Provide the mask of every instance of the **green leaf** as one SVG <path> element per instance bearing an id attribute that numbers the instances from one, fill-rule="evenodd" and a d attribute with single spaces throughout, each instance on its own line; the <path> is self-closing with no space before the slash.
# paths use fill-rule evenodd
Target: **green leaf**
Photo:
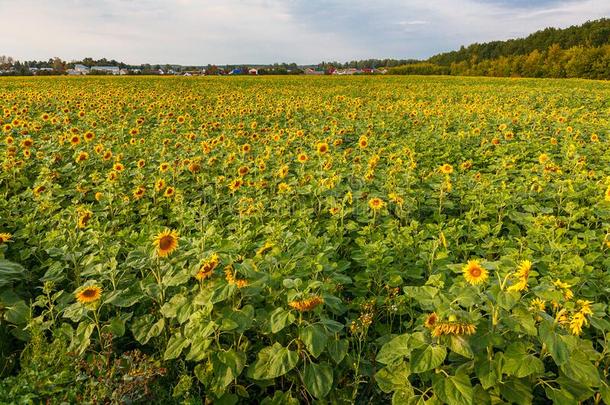
<path id="1" fill-rule="evenodd" d="M 415 349 L 411 354 L 411 360 L 410 364 L 412 373 L 421 373 L 438 367 L 443 364 L 447 353 L 445 346 L 435 345 L 430 345 L 422 349 Z"/>
<path id="2" fill-rule="evenodd" d="M 570 360 L 564 364 L 560 366 L 561 371 L 563 371 L 567 377 L 580 383 L 586 386 L 595 387 L 602 385 L 598 370 L 593 363 L 589 361 L 585 353 L 579 350 L 576 350 L 571 353 Z"/>
<path id="3" fill-rule="evenodd" d="M 135 319 L 131 326 L 131 329 L 135 339 L 142 344 L 146 344 L 150 339 L 159 335 L 165 326 L 165 322 L 164 318 L 159 319 L 157 322 L 153 323 L 154 319 L 153 315 L 148 314 Z"/>
<path id="4" fill-rule="evenodd" d="M 531 391 L 531 385 L 519 379 L 513 379 L 505 381 L 504 384 L 500 384 L 500 391 L 503 398 L 511 403 L 527 405 L 531 404 L 533 399 L 533 395 Z"/>
<path id="5" fill-rule="evenodd" d="M 327 341 L 327 352 L 335 363 L 339 364 L 345 357 L 348 351 L 349 343 L 347 339 L 339 340 L 333 340 L 335 339 Z"/>
<path id="6" fill-rule="evenodd" d="M 557 389 L 547 386 L 546 385 L 545 392 L 547 398 L 552 400 L 554 405 L 573 405 L 579 402 L 568 392 L 562 389 Z"/>
<path id="7" fill-rule="evenodd" d="M 402 362 L 389 365 L 379 370 L 375 375 L 375 380 L 383 392 L 388 393 L 395 391 L 412 391 L 412 387 L 408 379 L 410 372 L 408 365 L 403 360 Z"/>
<path id="8" fill-rule="evenodd" d="M 324 329 L 321 325 L 310 325 L 305 328 L 299 330 L 299 337 L 306 347 L 311 354 L 316 358 L 323 352 L 328 340 L 328 338 Z"/>
<path id="9" fill-rule="evenodd" d="M 504 354 L 504 364 L 502 369 L 504 373 L 514 376 L 518 378 L 522 378 L 534 374 L 542 374 L 544 371 L 544 366 L 541 360 L 527 352 L 528 348 L 526 344 L 522 343 L 512 343 L 506 350 Z"/>
<path id="10" fill-rule="evenodd" d="M 277 333 L 287 326 L 293 323 L 296 318 L 291 311 L 288 311 L 278 306 L 270 315 L 270 324 L 272 333 Z"/>
<path id="11" fill-rule="evenodd" d="M 73 350 L 80 356 L 87 348 L 90 344 L 90 338 L 95 328 L 95 324 L 84 321 L 79 324 L 71 342 L 70 347 Z"/>
<path id="12" fill-rule="evenodd" d="M 325 363 L 321 364 L 310 363 L 305 366 L 304 379 L 305 386 L 310 394 L 319 399 L 324 398 L 329 392 L 333 384 L 333 371 L 331 366 Z"/>
<path id="13" fill-rule="evenodd" d="M 259 352 L 255 363 L 250 367 L 249 372 L 251 378 L 258 380 L 272 379 L 286 374 L 296 366 L 298 362 L 298 354 L 284 347 L 280 344 L 276 342 L 272 346 L 264 348 Z"/>
<path id="14" fill-rule="evenodd" d="M 383 345 L 377 355 L 376 360 L 383 364 L 389 364 L 404 357 L 409 355 L 412 349 L 409 345 L 411 338 L 411 334 L 404 334 L 395 337 Z"/>
<path id="15" fill-rule="evenodd" d="M 244 368 L 247 354 L 230 349 L 231 350 L 216 352 L 212 357 L 212 363 L 213 377 L 210 382 L 210 389 L 218 395 L 223 394 L 226 387 L 240 375 Z"/>
<path id="16" fill-rule="evenodd" d="M 21 279 L 25 278 L 25 271 L 24 267 L 17 263 L 12 262 L 4 259 L 0 259 L 0 287 L 3 287 Z"/>
<path id="17" fill-rule="evenodd" d="M 210 346 L 212 342 L 212 339 L 201 338 L 203 339 L 195 339 L 192 341 L 190 350 L 186 357 L 186 360 L 191 361 L 200 361 L 204 358 L 207 353 L 207 350 Z"/>
<path id="18" fill-rule="evenodd" d="M 502 356 L 498 356 L 490 361 L 487 357 L 482 357 L 475 361 L 475 371 L 476 375 L 480 382 L 482 386 L 485 390 L 495 386 L 500 380 L 502 375 Z"/>
<path id="19" fill-rule="evenodd" d="M 440 374 L 434 374 L 432 381 L 432 386 L 435 394 L 445 403 L 449 405 L 457 405 L 472 404 L 474 400 L 474 394 L 470 379 L 468 375 L 463 373 L 459 373 L 454 376 L 447 376 Z"/>
<path id="20" fill-rule="evenodd" d="M 396 390 L 392 396 L 392 405 L 409 405 L 413 404 L 418 405 L 424 405 L 425 401 L 422 397 L 418 396 L 414 396 L 414 392 L 412 388 L 408 389 L 402 390 Z"/>
<path id="21" fill-rule="evenodd" d="M 450 349 L 454 352 L 463 356 L 471 359 L 475 357 L 470 346 L 467 340 L 463 336 L 455 335 L 451 335 L 450 338 Z"/>
<path id="22" fill-rule="evenodd" d="M 160 310 L 162 315 L 167 318 L 172 318 L 176 317 L 179 309 L 186 304 L 188 300 L 184 295 L 180 294 L 175 294 L 168 302 L 164 303 Z"/>
<path id="23" fill-rule="evenodd" d="M 568 361 L 570 353 L 569 349 L 566 343 L 562 340 L 560 335 L 555 331 L 554 326 L 550 320 L 544 320 L 539 327 L 539 339 L 541 343 L 545 344 L 555 363 L 560 366 L 564 364 Z"/>
<path id="24" fill-rule="evenodd" d="M 163 357 L 165 361 L 168 360 L 177 358 L 181 354 L 183 349 L 189 345 L 190 341 L 185 338 L 179 333 L 178 333 L 171 336 L 169 340 Z"/>

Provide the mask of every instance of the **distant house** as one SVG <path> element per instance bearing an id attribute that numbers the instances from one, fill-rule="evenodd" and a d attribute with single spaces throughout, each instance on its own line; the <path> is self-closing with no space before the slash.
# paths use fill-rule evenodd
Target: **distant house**
<path id="1" fill-rule="evenodd" d="M 256 75 L 258 74 L 258 70 L 256 68 L 252 68 L 248 70 L 248 74 L 252 75 Z"/>
<path id="2" fill-rule="evenodd" d="M 324 75 L 325 73 L 324 71 L 316 70 L 315 70 L 312 68 L 306 68 L 304 72 L 305 75 Z"/>
<path id="3" fill-rule="evenodd" d="M 91 71 L 96 71 L 103 72 L 109 74 L 117 75 L 120 74 L 120 70 L 118 66 L 93 66 L 92 68 L 91 66 Z"/>
<path id="4" fill-rule="evenodd" d="M 70 69 L 72 70 L 76 73 L 73 74 L 88 74 L 90 69 L 86 66 L 81 64 L 75 64 L 74 69 Z"/>
<path id="5" fill-rule="evenodd" d="M 129 74 L 129 70 L 127 69 L 120 69 L 119 74 L 122 75 L 127 75 Z"/>
<path id="6" fill-rule="evenodd" d="M 237 68 L 232 70 L 227 74 L 232 75 L 238 75 L 242 74 L 242 70 Z"/>

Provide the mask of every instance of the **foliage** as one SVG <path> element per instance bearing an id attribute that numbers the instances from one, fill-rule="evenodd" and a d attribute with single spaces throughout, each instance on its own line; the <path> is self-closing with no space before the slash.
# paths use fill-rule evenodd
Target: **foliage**
<path id="1" fill-rule="evenodd" d="M 609 401 L 608 293 L 610 258 L 609 86 L 601 82 L 435 77 L 287 77 L 196 78 L 5 78 L 0 81 L 1 134 L 0 209 L 0 345 L 3 358 L 0 402 L 31 402 L 286 403 L 564 403 Z"/>

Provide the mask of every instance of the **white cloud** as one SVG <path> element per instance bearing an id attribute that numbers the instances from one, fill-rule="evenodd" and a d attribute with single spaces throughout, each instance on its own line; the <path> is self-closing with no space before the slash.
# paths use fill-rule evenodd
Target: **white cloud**
<path id="1" fill-rule="evenodd" d="M 343 60 L 374 57 L 420 58 L 471 43 L 522 36 L 548 26 L 563 27 L 610 15 L 610 2 L 606 0 L 524 2 L 520 0 L 500 0 L 493 2 L 478 0 L 389 0 L 374 2 L 367 0 L 131 0 L 0 0 L 0 14 L 3 20 L 0 38 L 0 52 L 22 59 L 47 59 L 56 55 L 69 60 L 88 56 L 113 58 L 131 63 L 179 63 L 183 64 L 226 63 L 264 63 L 281 62 L 314 63 L 324 60 Z"/>

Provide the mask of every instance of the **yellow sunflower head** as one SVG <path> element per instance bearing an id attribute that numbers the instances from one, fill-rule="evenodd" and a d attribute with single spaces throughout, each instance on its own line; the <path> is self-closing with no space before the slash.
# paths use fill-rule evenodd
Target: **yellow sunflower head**
<path id="1" fill-rule="evenodd" d="M 385 206 L 385 202 L 381 199 L 377 197 L 374 197 L 369 200 L 368 204 L 371 209 L 375 211 L 379 210 Z"/>
<path id="2" fill-rule="evenodd" d="M 463 274 L 467 282 L 473 285 L 477 285 L 483 283 L 488 279 L 489 275 L 487 270 L 481 266 L 479 260 L 471 260 L 464 266 L 463 270 Z"/>
<path id="3" fill-rule="evenodd" d="M 75 293 L 75 297 L 77 301 L 83 304 L 88 304 L 93 303 L 97 301 L 101 298 L 102 292 L 102 288 L 96 285 L 90 285 L 92 286 L 87 286 L 80 289 Z"/>
<path id="4" fill-rule="evenodd" d="M 157 235 L 154 240 L 154 245 L 156 249 L 156 252 L 159 257 L 165 257 L 169 255 L 178 247 L 178 243 L 179 237 L 177 231 L 173 230 L 166 229 Z"/>

